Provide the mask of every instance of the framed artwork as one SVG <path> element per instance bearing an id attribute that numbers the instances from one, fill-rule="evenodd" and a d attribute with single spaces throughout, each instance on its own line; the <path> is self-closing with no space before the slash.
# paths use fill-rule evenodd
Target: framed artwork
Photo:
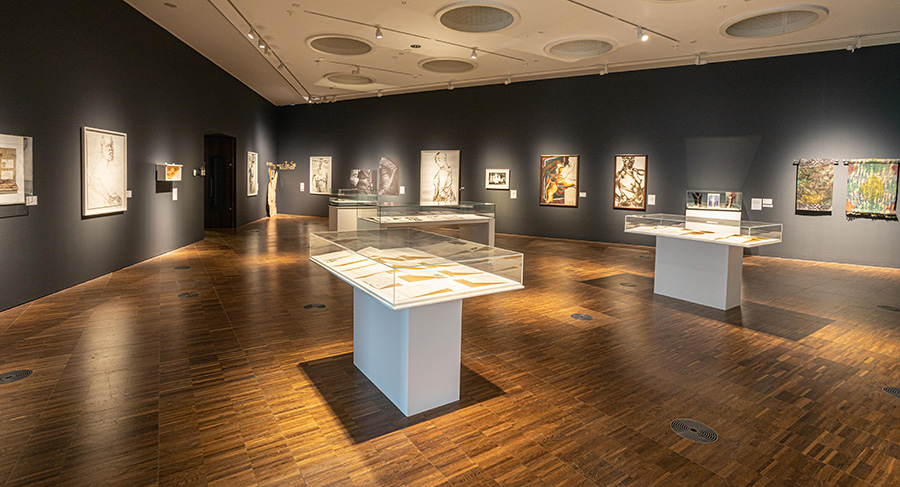
<path id="1" fill-rule="evenodd" d="M 646 210 L 646 185 L 647 155 L 615 155 L 614 189 L 614 209 Z"/>
<path id="2" fill-rule="evenodd" d="M 459 200 L 459 170 L 460 154 L 458 150 L 421 151 L 420 193 L 420 204 L 457 204 Z"/>
<path id="3" fill-rule="evenodd" d="M 540 192 L 540 205 L 555 206 L 577 207 L 578 197 L 578 185 L 579 155 L 542 155 L 540 161 Z"/>
<path id="4" fill-rule="evenodd" d="M 258 195 L 259 185 L 259 177 L 258 154 L 254 152 L 247 152 L 247 196 L 254 196 Z"/>
<path id="5" fill-rule="evenodd" d="M 509 190 L 509 169 L 486 169 L 485 189 L 494 189 Z"/>
<path id="6" fill-rule="evenodd" d="M 123 133 L 87 127 L 83 127 L 83 216 L 89 216 L 127 211 L 127 135 Z"/>
<path id="7" fill-rule="evenodd" d="M 800 159 L 797 165 L 797 178 L 795 211 L 799 213 L 812 213 L 831 214 L 833 205 L 834 159 Z"/>
<path id="8" fill-rule="evenodd" d="M 846 215 L 850 218 L 897 219 L 898 168 L 900 164 L 900 160 L 896 159 L 849 160 L 848 168 Z"/>
<path id="9" fill-rule="evenodd" d="M 314 156 L 310 158 L 310 194 L 330 194 L 332 187 L 332 156 Z"/>
<path id="10" fill-rule="evenodd" d="M 392 196 L 399 195 L 400 177 L 400 172 L 399 165 L 387 157 L 381 157 L 379 162 L 378 177 L 379 175 L 378 186 L 378 195 L 390 195 Z"/>
<path id="11" fill-rule="evenodd" d="M 721 195 L 718 193 L 709 193 L 707 196 L 707 208 L 720 208 L 720 199 Z"/>
<path id="12" fill-rule="evenodd" d="M 375 188 L 374 171 L 372 170 L 352 169 L 350 179 L 351 188 L 353 188 L 366 193 L 373 192 Z"/>
<path id="13" fill-rule="evenodd" d="M 30 180 L 30 174 L 26 176 L 26 171 L 30 170 L 32 153 L 32 138 L 12 135 L 0 135 L 0 205 L 24 204 L 26 193 L 26 180 Z"/>

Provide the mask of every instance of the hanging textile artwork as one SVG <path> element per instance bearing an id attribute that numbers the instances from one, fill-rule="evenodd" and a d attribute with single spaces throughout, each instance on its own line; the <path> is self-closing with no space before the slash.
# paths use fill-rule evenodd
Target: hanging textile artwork
<path id="1" fill-rule="evenodd" d="M 828 214 L 832 213 L 833 199 L 834 165 L 835 161 L 831 159 L 800 159 L 797 168 L 796 204 L 795 209 L 797 213 L 817 213 Z"/>
<path id="2" fill-rule="evenodd" d="M 866 159 L 864 160 L 850 160 L 848 166 L 847 197 L 846 214 L 849 219 L 864 217 L 868 218 L 897 220 L 897 216 L 898 168 L 900 168 L 900 159 Z"/>

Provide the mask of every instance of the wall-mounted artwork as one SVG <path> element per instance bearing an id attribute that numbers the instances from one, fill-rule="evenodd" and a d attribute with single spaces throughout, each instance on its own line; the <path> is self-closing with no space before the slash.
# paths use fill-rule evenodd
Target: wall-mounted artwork
<path id="1" fill-rule="evenodd" d="M 458 150 L 444 150 L 438 151 L 421 151 L 420 194 L 420 204 L 456 204 L 459 200 L 459 170 L 460 154 Z"/>
<path id="2" fill-rule="evenodd" d="M 379 195 L 399 195 L 400 179 L 400 172 L 399 165 L 387 157 L 381 157 L 379 163 L 379 178 L 378 187 Z"/>
<path id="3" fill-rule="evenodd" d="M 849 219 L 862 217 L 897 220 L 898 167 L 900 167 L 900 160 L 896 159 L 849 160 L 848 170 L 846 214 Z"/>
<path id="4" fill-rule="evenodd" d="M 87 127 L 83 127 L 83 216 L 89 216 L 127 211 L 127 135 L 123 133 Z"/>
<path id="5" fill-rule="evenodd" d="M 0 135 L 0 205 L 24 204 L 26 193 L 26 169 L 30 167 L 32 151 L 31 146 L 32 138 L 12 135 Z"/>
<path id="6" fill-rule="evenodd" d="M 797 165 L 797 178 L 795 211 L 799 213 L 812 213 L 831 214 L 833 205 L 834 159 L 800 159 Z"/>
<path id="7" fill-rule="evenodd" d="M 509 169 L 486 169 L 485 185 L 485 189 L 500 189 L 502 190 L 509 189 Z"/>
<path id="8" fill-rule="evenodd" d="M 579 155 L 541 155 L 540 205 L 577 207 L 578 197 L 578 185 Z"/>
<path id="9" fill-rule="evenodd" d="M 374 192 L 375 184 L 373 170 L 352 169 L 350 179 L 351 188 L 355 188 L 361 192 L 367 193 Z"/>
<path id="10" fill-rule="evenodd" d="M 247 152 L 247 196 L 254 196 L 258 195 L 259 185 L 259 175 L 258 154 L 254 152 Z"/>
<path id="11" fill-rule="evenodd" d="M 615 155 L 614 189 L 614 209 L 646 210 L 646 186 L 647 164 L 647 155 Z M 717 201 L 716 207 L 720 206 Z"/>
<path id="12" fill-rule="evenodd" d="M 310 194 L 330 194 L 332 187 L 332 156 L 314 156 L 310 158 Z"/>

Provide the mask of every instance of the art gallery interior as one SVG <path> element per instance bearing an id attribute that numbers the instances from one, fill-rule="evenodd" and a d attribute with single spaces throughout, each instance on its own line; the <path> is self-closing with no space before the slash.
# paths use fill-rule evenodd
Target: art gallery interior
<path id="1" fill-rule="evenodd" d="M 826 0 L 807 6 L 768 0 L 399 1 L 101 0 L 89 2 L 4 2 L 0 110 L 0 486 L 38 485 L 875 486 L 900 485 L 900 367 L 900 225 L 896 218 L 897 160 L 900 156 L 900 8 L 891 0 Z M 419 177 L 429 159 L 450 150 L 457 199 L 491 208 L 489 232 L 442 224 L 418 230 L 362 230 L 352 238 L 328 233 L 335 198 L 315 193 L 309 167 L 330 157 L 330 190 L 350 188 L 351 171 L 378 174 L 380 159 L 396 164 L 402 195 L 384 199 L 416 205 L 436 176 Z M 721 271 L 685 272 L 721 257 L 679 246 L 641 226 L 654 214 L 685 216 L 700 196 L 710 206 L 738 205 L 737 220 L 778 225 L 777 239 L 702 244 L 725 250 Z M 398 279 L 374 292 L 334 266 L 361 255 L 378 265 L 441 245 L 468 246 L 479 258 L 437 264 L 464 289 L 451 305 L 432 296 L 457 289 L 424 286 L 418 295 L 403 294 Z M 404 388 L 402 401 L 373 371 L 395 366 L 427 388 L 445 379 L 419 375 L 447 355 L 451 397 L 420 407 Z M 849 214 L 848 194 L 889 190 L 875 176 L 860 183 L 850 178 L 858 162 L 887 159 L 895 191 L 880 215 Z M 833 169 L 833 201 L 827 211 L 798 209 L 798 166 L 821 158 Z M 624 208 L 613 193 L 622 155 L 637 155 L 643 178 L 641 209 Z M 544 163 L 562 154 L 578 166 L 572 180 L 559 180 L 560 204 L 548 203 Z M 404 232 L 403 252 L 374 254 L 373 244 Z M 383 326 L 401 314 L 407 335 L 388 344 Z M 126 183 L 93 200 L 100 176 Z M 496 32 L 464 31 L 478 22 L 500 22 Z M 488 171 L 502 172 L 503 189 L 488 189 Z M 101 160 L 122 168 L 97 177 Z M 703 299 L 727 287 L 722 303 Z M 446 321 L 454 332 L 429 331 Z M 739 29 L 769 29 L 756 37 Z"/>

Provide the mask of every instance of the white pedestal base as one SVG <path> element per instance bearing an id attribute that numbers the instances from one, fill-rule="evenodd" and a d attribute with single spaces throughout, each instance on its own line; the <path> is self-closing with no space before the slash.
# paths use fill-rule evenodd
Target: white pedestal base
<path id="1" fill-rule="evenodd" d="M 341 207 L 329 205 L 329 231 L 357 231 L 357 214 L 359 207 L 353 207 L 347 206 Z"/>
<path id="2" fill-rule="evenodd" d="M 407 417 L 459 400 L 462 299 L 458 300 L 394 311 L 359 289 L 354 288 L 354 365 L 362 371 Z"/>
<path id="3" fill-rule="evenodd" d="M 744 251 L 741 247 L 658 236 L 656 244 L 655 279 L 654 288 L 655 293 L 724 310 L 740 306 L 741 298 L 742 256 Z"/>

